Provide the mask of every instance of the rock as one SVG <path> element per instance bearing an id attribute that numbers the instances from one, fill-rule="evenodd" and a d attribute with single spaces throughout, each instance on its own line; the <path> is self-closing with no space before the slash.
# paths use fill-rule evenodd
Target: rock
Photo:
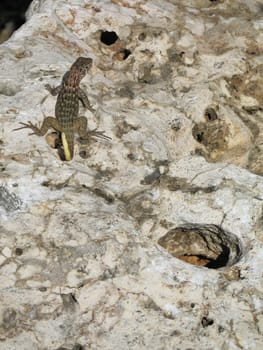
<path id="1" fill-rule="evenodd" d="M 262 22 L 259 16 L 261 5 L 253 0 L 219 1 L 197 0 L 165 1 L 112 1 L 34 0 L 28 10 L 26 23 L 7 41 L 1 45 L 0 82 L 1 140 L 0 227 L 0 322 L 1 348 L 6 350 L 85 349 L 125 350 L 162 349 L 262 349 L 262 270 L 263 258 L 262 207 L 263 194 L 262 109 Z M 112 142 L 77 140 L 73 161 L 62 162 L 56 148 L 56 134 L 38 137 L 25 130 L 13 131 L 22 122 L 42 123 L 44 116 L 54 116 L 55 98 L 45 90 L 45 84 L 58 85 L 63 75 L 79 56 L 92 57 L 94 64 L 81 84 L 96 110 L 94 114 L 80 106 L 80 115 L 86 115 L 89 129 L 99 128 L 112 138 Z"/>

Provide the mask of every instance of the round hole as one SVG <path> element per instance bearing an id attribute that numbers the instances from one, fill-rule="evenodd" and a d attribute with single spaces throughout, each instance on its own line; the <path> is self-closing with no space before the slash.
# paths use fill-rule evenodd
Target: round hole
<path id="1" fill-rule="evenodd" d="M 128 49 L 124 49 L 122 50 L 123 56 L 123 60 L 127 59 L 131 54 L 131 51 Z"/>
<path id="2" fill-rule="evenodd" d="M 15 253 L 17 256 L 21 256 L 23 253 L 23 249 L 21 248 L 17 248 L 15 249 Z"/>
<path id="3" fill-rule="evenodd" d="M 144 41 L 146 37 L 146 34 L 143 32 L 139 34 L 138 38 L 140 41 Z"/>
<path id="4" fill-rule="evenodd" d="M 208 122 L 209 121 L 213 121 L 218 119 L 217 113 L 216 112 L 214 108 L 207 108 L 205 112 L 205 116 Z"/>
<path id="5" fill-rule="evenodd" d="M 215 269 L 226 266 L 230 266 L 239 261 L 242 255 L 242 247 L 241 243 L 237 237 L 216 225 L 189 224 L 184 226 L 178 227 L 171 230 L 159 239 L 158 243 L 169 252 L 173 256 L 191 264 Z"/>
<path id="6" fill-rule="evenodd" d="M 101 34 L 101 35 L 100 39 L 103 44 L 104 42 L 104 44 L 109 46 L 115 43 L 118 39 L 118 38 L 117 34 L 113 31 L 103 31 Z"/>

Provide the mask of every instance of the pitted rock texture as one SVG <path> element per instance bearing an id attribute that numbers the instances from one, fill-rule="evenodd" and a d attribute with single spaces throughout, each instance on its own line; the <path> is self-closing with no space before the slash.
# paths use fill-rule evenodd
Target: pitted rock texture
<path id="1" fill-rule="evenodd" d="M 0 116 L 1 120 L 0 165 L 0 349 L 10 350 L 101 349 L 109 350 L 176 349 L 231 349 L 261 350 L 263 346 L 263 292 L 262 273 L 263 255 L 262 206 L 263 197 L 262 108 L 262 77 L 263 9 L 260 1 L 238 0 L 124 1 L 34 0 L 28 12 L 26 23 L 6 42 L 0 46 Z M 22 122 L 31 121 L 39 125 L 45 116 L 54 116 L 55 98 L 45 90 L 45 84 L 58 85 L 63 75 L 78 56 L 92 57 L 94 64 L 80 85 L 87 93 L 96 113 L 92 113 L 81 106 L 81 115 L 86 115 L 90 130 L 97 127 L 112 138 L 112 142 L 77 140 L 73 161 L 61 162 L 52 133 L 42 138 L 29 134 L 28 130 L 12 131 Z M 224 258 L 219 266 L 213 264 L 220 256 Z M 212 229 L 213 236 L 203 234 Z"/>
<path id="2" fill-rule="evenodd" d="M 205 266 L 209 268 L 219 268 L 225 266 L 230 266 L 238 262 L 242 254 L 242 247 L 236 236 L 227 232 L 224 232 L 219 226 L 213 225 L 188 225 L 190 224 L 170 230 L 167 234 L 159 239 L 158 243 L 168 251 L 172 255 L 182 260 L 198 265 Z"/>

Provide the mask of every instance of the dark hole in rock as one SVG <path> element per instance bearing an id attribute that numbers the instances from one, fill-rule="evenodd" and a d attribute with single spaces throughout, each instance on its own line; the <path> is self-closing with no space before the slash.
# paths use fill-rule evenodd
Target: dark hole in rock
<path id="1" fill-rule="evenodd" d="M 205 328 L 214 324 L 214 321 L 212 319 L 205 317 L 203 317 L 201 321 L 201 323 L 203 327 L 204 328 Z"/>
<path id="2" fill-rule="evenodd" d="M 138 38 L 140 41 L 144 41 L 146 37 L 146 33 L 143 32 L 139 34 Z"/>
<path id="3" fill-rule="evenodd" d="M 194 135 L 193 135 L 196 140 L 200 143 L 202 143 L 204 137 L 204 133 L 203 132 L 199 132 L 195 133 L 193 132 Z"/>
<path id="4" fill-rule="evenodd" d="M 240 241 L 235 235 L 228 232 L 216 225 L 187 224 L 183 226 L 172 229 L 169 232 L 159 239 L 158 243 L 169 252 L 173 256 L 191 264 L 215 269 L 227 266 L 231 266 L 241 259 L 242 253 L 242 246 Z"/>
<path id="5" fill-rule="evenodd" d="M 218 119 L 217 113 L 216 112 L 214 108 L 207 108 L 205 112 L 205 116 L 208 122 L 209 121 L 213 121 L 217 119 Z"/>
<path id="6" fill-rule="evenodd" d="M 101 34 L 101 35 L 100 39 L 103 44 L 104 42 L 104 44 L 109 46 L 115 43 L 118 39 L 118 35 L 113 31 L 103 31 Z"/>
<path id="7" fill-rule="evenodd" d="M 83 159 L 87 159 L 89 156 L 89 152 L 88 152 L 85 150 L 81 150 L 79 153 L 80 157 Z"/>
<path id="8" fill-rule="evenodd" d="M 17 248 L 15 249 L 15 253 L 17 256 L 21 256 L 23 253 L 23 249 L 21 248 Z"/>
<path id="9" fill-rule="evenodd" d="M 131 51 L 129 49 L 123 48 L 125 49 L 122 49 L 115 54 L 114 53 L 113 59 L 115 59 L 121 61 L 125 60 L 131 55 Z"/>
<path id="10" fill-rule="evenodd" d="M 123 55 L 123 60 L 127 59 L 131 54 L 131 51 L 128 49 L 125 49 L 121 50 L 121 51 Z"/>

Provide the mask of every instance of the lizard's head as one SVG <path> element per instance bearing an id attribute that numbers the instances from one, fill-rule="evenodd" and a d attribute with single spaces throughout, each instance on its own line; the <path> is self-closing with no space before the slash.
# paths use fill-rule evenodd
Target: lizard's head
<path id="1" fill-rule="evenodd" d="M 90 58 L 83 57 L 79 57 L 74 63 L 72 66 L 72 68 L 77 69 L 81 77 L 81 80 L 84 77 L 91 67 L 92 65 L 93 60 Z"/>

